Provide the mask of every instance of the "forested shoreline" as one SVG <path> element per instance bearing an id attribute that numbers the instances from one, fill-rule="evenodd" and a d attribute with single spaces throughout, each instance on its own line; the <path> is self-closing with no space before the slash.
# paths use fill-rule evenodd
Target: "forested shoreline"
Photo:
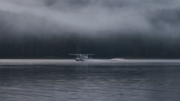
<path id="1" fill-rule="evenodd" d="M 3 37 L 1 33 L 0 48 L 0 58 L 43 58 L 41 59 L 48 58 L 55 58 L 59 59 L 64 58 L 73 58 L 67 54 L 72 53 L 92 53 L 96 55 L 92 57 L 94 58 L 112 58 L 116 57 L 129 58 L 180 58 L 180 41 L 177 40 L 179 39 L 174 40 L 167 38 L 154 38 L 152 37 L 150 38 L 139 35 L 131 36 L 133 35 L 119 35 L 113 36 L 108 35 L 100 37 L 94 36 L 90 36 L 88 37 L 75 34 L 63 36 L 62 35 L 58 35 L 40 36 L 28 35 L 21 37 L 4 36 Z"/>

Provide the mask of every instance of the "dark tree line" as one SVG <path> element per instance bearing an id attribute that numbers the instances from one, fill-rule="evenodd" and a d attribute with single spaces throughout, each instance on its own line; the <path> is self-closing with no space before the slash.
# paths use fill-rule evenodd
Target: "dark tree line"
<path id="1" fill-rule="evenodd" d="M 73 58 L 67 54 L 72 53 L 93 53 L 95 54 L 94 58 L 112 58 L 116 57 L 133 58 L 180 58 L 180 41 L 176 40 L 171 40 L 163 38 L 150 38 L 139 35 L 131 36 L 133 35 L 118 35 L 114 36 L 108 35 L 101 37 L 97 37 L 93 36 L 87 37 L 79 36 L 76 34 L 68 35 L 64 36 L 58 35 L 41 36 L 27 35 L 19 37 L 14 37 L 10 35 L 1 34 L 0 41 L 0 58 Z"/>

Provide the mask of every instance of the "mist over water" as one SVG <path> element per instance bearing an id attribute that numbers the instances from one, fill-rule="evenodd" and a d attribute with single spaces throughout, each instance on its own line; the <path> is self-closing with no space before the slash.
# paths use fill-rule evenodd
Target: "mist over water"
<path id="1" fill-rule="evenodd" d="M 134 59 L 130 58 L 180 58 L 180 27 L 180 0 L 0 0 L 0 58 L 5 58 L 0 60 L 0 101 L 61 101 L 136 101 L 179 101 L 180 86 L 180 60 Z M 69 60 L 62 58 L 75 58 L 68 56 L 69 53 L 94 53 L 92 61 L 77 62 L 73 59 Z M 109 61 L 115 57 L 126 58 L 121 61 Z M 34 59 L 22 59 L 24 58 L 43 58 L 42 60 Z M 21 58 L 21 59 L 9 59 L 6 58 Z M 46 58 L 59 58 L 55 60 Z M 93 59 L 95 58 L 108 58 L 106 59 Z"/>
<path id="2" fill-rule="evenodd" d="M 26 0 L 0 0 L 0 21 L 1 31 L 6 30 L 14 32 L 13 34 L 21 33 L 26 34 L 34 34 L 32 33 L 41 34 L 45 34 L 43 33 L 50 34 L 54 33 L 62 35 L 69 33 L 76 33 L 84 35 L 89 35 L 94 34 L 96 35 L 104 33 L 105 34 L 109 33 L 110 34 L 125 34 L 123 33 L 130 34 L 141 33 L 149 35 L 152 34 L 158 36 L 159 34 L 162 36 L 168 35 L 169 36 L 178 36 L 179 28 L 179 0 L 173 0 L 170 1 L 166 0 L 110 0 L 112 1 L 106 0 L 30 0 L 32 1 Z"/>

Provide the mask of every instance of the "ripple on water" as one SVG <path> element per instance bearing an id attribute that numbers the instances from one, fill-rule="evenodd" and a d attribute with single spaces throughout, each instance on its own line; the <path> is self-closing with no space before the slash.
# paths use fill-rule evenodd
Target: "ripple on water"
<path id="1" fill-rule="evenodd" d="M 175 60 L 154 62 L 155 60 L 148 61 L 132 60 L 122 62 L 113 62 L 108 60 L 104 60 L 99 62 L 95 61 L 85 62 L 77 62 L 73 60 L 30 60 L 0 60 L 0 101 L 35 101 L 33 100 L 41 101 L 99 101 L 161 101 L 179 101 L 180 87 L 180 69 L 178 64 L 180 60 Z"/>

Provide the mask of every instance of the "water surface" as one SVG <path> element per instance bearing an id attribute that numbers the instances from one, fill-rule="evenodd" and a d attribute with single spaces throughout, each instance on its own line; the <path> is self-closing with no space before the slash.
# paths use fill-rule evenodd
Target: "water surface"
<path id="1" fill-rule="evenodd" d="M 77 62 L 73 60 L 12 60 L 0 60 L 0 101 L 64 101 L 179 101 L 180 87 L 180 60 L 127 60 L 119 61 L 101 60 L 97 60 L 82 62 Z"/>

